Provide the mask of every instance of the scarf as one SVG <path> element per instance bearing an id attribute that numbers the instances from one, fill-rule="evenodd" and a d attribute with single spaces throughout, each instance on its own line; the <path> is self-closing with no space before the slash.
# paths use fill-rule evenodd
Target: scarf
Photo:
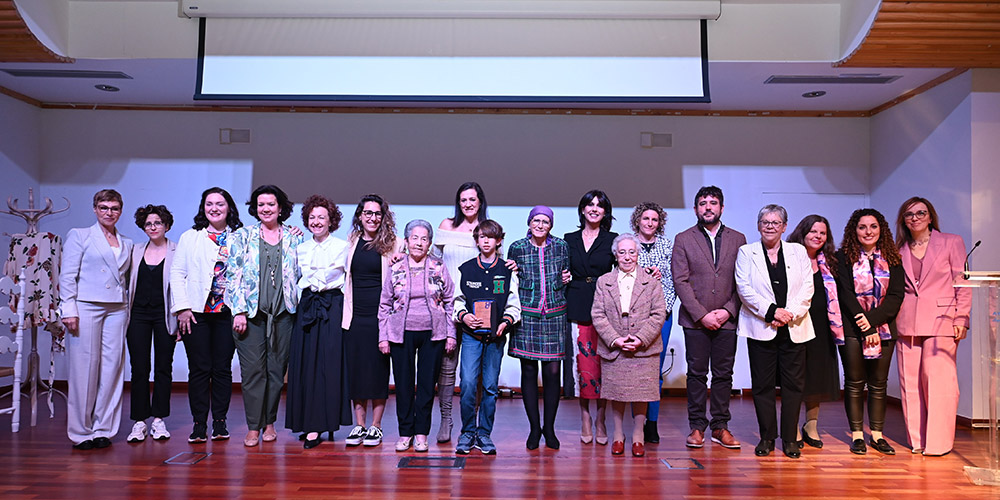
<path id="1" fill-rule="evenodd" d="M 816 258 L 818 267 L 822 276 L 826 299 L 827 313 L 831 331 L 834 337 L 835 345 L 844 345 L 844 333 L 842 316 L 838 296 L 837 284 L 828 264 L 823 252 L 818 252 Z"/>
<path id="2" fill-rule="evenodd" d="M 864 311 L 869 311 L 879 306 L 882 302 L 887 291 L 890 278 L 889 266 L 877 248 L 872 256 L 871 261 L 862 254 L 852 267 L 853 275 L 854 290 L 858 301 Z M 878 359 L 881 355 L 881 347 L 880 343 L 872 347 L 863 347 L 863 354 L 866 359 Z M 886 323 L 874 328 L 882 340 L 891 339 L 890 326 Z"/>

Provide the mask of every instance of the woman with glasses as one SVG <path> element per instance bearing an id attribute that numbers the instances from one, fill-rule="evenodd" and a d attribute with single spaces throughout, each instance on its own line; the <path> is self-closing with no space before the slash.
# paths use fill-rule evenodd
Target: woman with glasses
<path id="1" fill-rule="evenodd" d="M 569 324 L 566 318 L 567 307 L 565 289 L 569 279 L 569 250 L 565 241 L 550 234 L 554 218 L 552 208 L 537 205 L 530 212 L 528 218 L 528 236 L 511 244 L 507 257 L 517 263 L 522 316 L 520 325 L 511 336 L 508 355 L 520 359 L 522 398 L 529 425 L 529 431 L 526 446 L 529 450 L 537 449 L 541 438 L 544 434 L 546 447 L 557 450 L 560 445 L 555 433 L 554 426 L 560 395 L 560 361 L 565 355 L 565 339 L 569 332 Z M 544 426 L 540 422 L 538 399 L 538 383 L 539 363 L 541 364 L 544 407 Z"/>
<path id="2" fill-rule="evenodd" d="M 350 398 L 353 402 L 355 425 L 346 440 L 347 446 L 379 446 L 383 440 L 382 421 L 389 389 L 390 358 L 379 350 L 378 308 L 383 283 L 395 255 L 402 250 L 401 239 L 396 238 L 394 216 L 388 204 L 379 194 L 368 194 L 361 198 L 353 215 L 349 242 L 343 323 L 345 334 Z M 369 404 L 371 409 L 371 425 L 366 427 Z"/>
<path id="3" fill-rule="evenodd" d="M 936 211 L 928 199 L 913 196 L 901 205 L 896 221 L 897 239 L 906 279 L 905 295 L 896 322 L 899 331 L 897 364 L 904 420 L 911 451 L 928 456 L 939 456 L 949 453 L 953 447 L 959 392 L 956 364 L 957 345 L 967 334 L 971 304 L 971 289 L 962 287 L 956 288 L 954 284 L 961 281 L 967 250 L 960 236 L 941 232 Z"/>
<path id="4" fill-rule="evenodd" d="M 770 204 L 762 208 L 758 215 L 759 242 L 745 244 L 739 249 L 735 274 L 737 289 L 742 302 L 737 327 L 737 334 L 747 338 L 754 402 L 761 440 L 755 448 L 755 456 L 768 456 L 775 449 L 774 440 L 781 435 L 783 454 L 790 458 L 800 458 L 800 451 L 797 439 L 798 419 L 805 379 L 805 343 L 813 339 L 815 335 L 809 312 L 814 290 L 812 266 L 806 249 L 802 244 L 782 242 L 781 237 L 787 226 L 787 212 L 782 206 Z M 776 409 L 776 376 L 781 388 L 781 416 L 779 428 Z"/>
<path id="5" fill-rule="evenodd" d="M 111 188 L 96 192 L 93 198 L 93 210 L 98 222 L 87 228 L 71 228 L 65 241 L 61 262 L 61 274 L 59 278 L 61 319 L 68 332 L 67 349 L 69 360 L 69 388 L 67 396 L 67 433 L 75 449 L 107 448 L 118 431 L 121 420 L 125 331 L 128 320 L 128 281 L 133 242 L 116 230 L 116 224 L 121 215 L 123 206 L 121 194 Z"/>
<path id="6" fill-rule="evenodd" d="M 163 420 L 170 412 L 170 399 L 173 355 L 178 337 L 176 333 L 176 317 L 170 313 L 171 297 L 169 275 L 177 245 L 164 236 L 173 224 L 173 216 L 164 205 L 146 205 L 135 212 L 135 222 L 150 239 L 144 244 L 134 246 L 131 259 L 129 297 L 130 318 L 126 336 L 131 366 L 130 416 L 134 423 L 126 442 L 134 443 L 143 441 L 147 433 L 146 419 L 153 417 L 149 431 L 154 440 L 169 440 L 170 434 Z M 151 347 L 153 352 L 154 386 L 151 397 L 149 387 Z"/>

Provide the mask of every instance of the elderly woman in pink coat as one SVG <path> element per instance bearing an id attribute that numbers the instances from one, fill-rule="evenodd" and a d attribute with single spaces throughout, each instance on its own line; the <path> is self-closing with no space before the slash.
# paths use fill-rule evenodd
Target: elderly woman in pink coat
<path id="1" fill-rule="evenodd" d="M 955 288 L 954 283 L 962 279 L 966 249 L 961 236 L 940 232 L 937 214 L 929 199 L 914 197 L 901 204 L 897 219 L 897 241 L 905 274 L 905 295 L 896 320 L 899 335 L 897 363 L 904 420 L 912 452 L 930 456 L 939 456 L 950 452 L 953 446 L 959 393 L 956 364 L 957 345 L 967 334 L 971 304 L 971 289 Z"/>
<path id="2" fill-rule="evenodd" d="M 622 455 L 624 451 L 623 419 L 626 403 L 631 403 L 633 415 L 632 455 L 638 457 L 644 456 L 644 426 L 648 402 L 660 400 L 659 377 L 659 354 L 663 348 L 660 341 L 661 329 L 667 315 L 662 288 L 649 270 L 639 267 L 637 263 L 639 242 L 634 234 L 622 234 L 613 240 L 612 249 L 618 267 L 598 279 L 591 315 L 599 337 L 597 352 L 601 359 L 602 397 L 612 402 L 613 432 L 612 455 Z"/>

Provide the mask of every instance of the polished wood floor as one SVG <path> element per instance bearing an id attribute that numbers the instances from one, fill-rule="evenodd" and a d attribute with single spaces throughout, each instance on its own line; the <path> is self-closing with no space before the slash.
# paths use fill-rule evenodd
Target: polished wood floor
<path id="1" fill-rule="evenodd" d="M 124 441 L 132 422 L 125 420 L 110 449 L 85 451 L 72 450 L 65 434 L 65 405 L 57 403 L 57 417 L 40 416 L 38 426 L 31 428 L 25 415 L 20 433 L 10 433 L 10 416 L 0 416 L 0 496 L 3 500 L 71 498 L 342 498 L 607 498 L 617 496 L 632 498 L 763 498 L 976 499 L 1000 499 L 1000 488 L 974 486 L 965 479 L 962 466 L 985 463 L 987 431 L 959 427 L 955 451 L 944 457 L 932 458 L 909 454 L 903 434 L 900 409 L 890 407 L 886 435 L 900 454 L 886 457 L 871 450 L 863 457 L 848 452 L 848 428 L 841 401 L 825 404 L 820 415 L 824 449 L 805 448 L 801 460 L 788 459 L 779 452 L 761 460 L 752 453 L 758 440 L 752 400 L 747 397 L 733 399 L 731 429 L 744 445 L 740 451 L 728 450 L 708 442 L 703 449 L 690 450 L 683 445 L 688 430 L 684 397 L 665 397 L 659 423 L 661 444 L 648 446 L 646 458 L 611 457 L 609 447 L 579 442 L 579 406 L 576 400 L 562 400 L 557 423 L 562 449 L 527 451 L 524 446 L 526 420 L 520 399 L 502 399 L 498 404 L 494 437 L 500 453 L 492 458 L 475 452 L 466 459 L 464 469 L 399 469 L 402 457 L 454 457 L 453 444 L 432 444 L 429 454 L 396 453 L 392 446 L 397 436 L 392 399 L 385 418 L 386 443 L 376 448 L 347 448 L 342 441 L 350 429 L 343 428 L 316 449 L 306 451 L 292 433 L 282 430 L 277 441 L 249 449 L 242 445 L 245 428 L 240 394 L 234 395 L 230 418 L 231 440 L 194 445 L 185 442 L 190 429 L 186 395 L 175 393 L 172 399 L 173 415 L 166 420 L 173 436 L 169 441 L 128 444 Z M 211 454 L 194 465 L 166 464 L 166 460 L 186 452 L 206 452 Z"/>

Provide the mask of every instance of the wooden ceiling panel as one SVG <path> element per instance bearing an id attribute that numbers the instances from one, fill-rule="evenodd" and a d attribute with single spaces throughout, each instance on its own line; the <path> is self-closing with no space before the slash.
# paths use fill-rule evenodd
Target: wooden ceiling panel
<path id="1" fill-rule="evenodd" d="M 1000 2 L 993 0 L 883 0 L 875 20 L 864 40 L 854 52 L 833 65 L 855 67 L 931 67 L 1000 68 Z"/>
<path id="2" fill-rule="evenodd" d="M 39 41 L 31 32 L 15 7 L 13 0 L 0 0 L 0 62 L 43 62 L 47 63 L 58 62 L 74 62 L 72 58 L 61 56 L 52 51 Z"/>

